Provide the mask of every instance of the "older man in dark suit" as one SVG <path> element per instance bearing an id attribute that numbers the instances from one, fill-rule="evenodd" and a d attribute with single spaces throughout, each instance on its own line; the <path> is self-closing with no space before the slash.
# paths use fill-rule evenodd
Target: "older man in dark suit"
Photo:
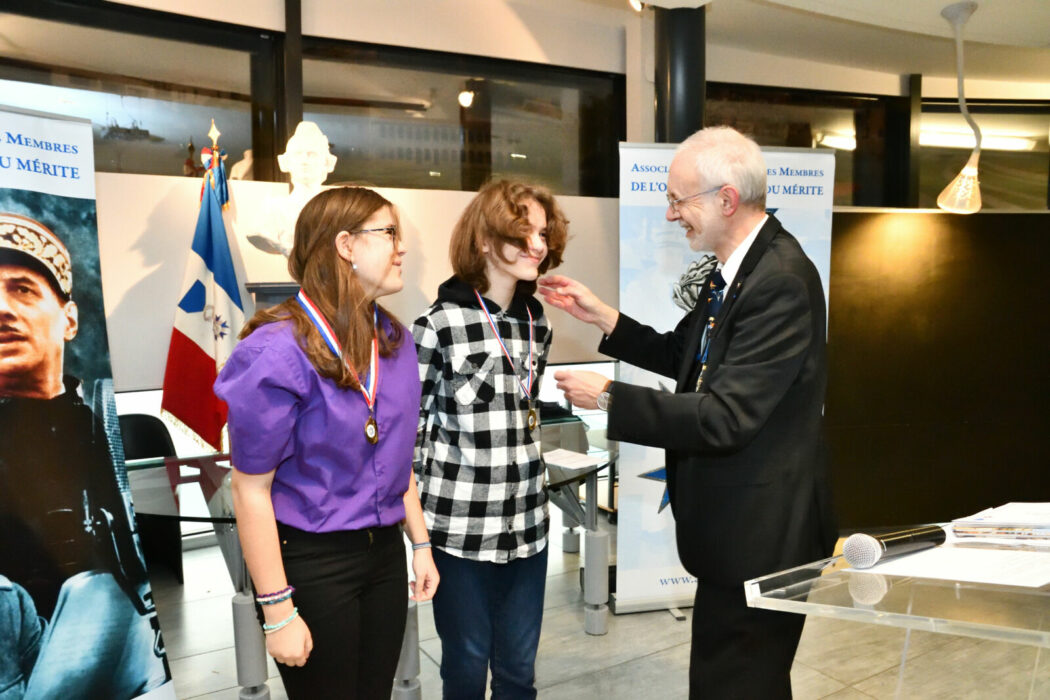
<path id="1" fill-rule="evenodd" d="M 680 223 L 693 251 L 713 251 L 719 261 L 693 311 L 671 332 L 661 334 L 605 304 L 579 282 L 557 275 L 540 280 L 540 291 L 550 303 L 603 330 L 601 352 L 677 380 L 675 394 L 606 379 L 592 372 L 556 372 L 558 385 L 575 406 L 608 410 L 608 438 L 665 448 L 668 483 L 676 525 L 678 552 L 685 568 L 700 580 L 693 615 L 690 698 L 790 698 L 790 671 L 804 617 L 746 607 L 743 581 L 829 555 L 836 537 L 826 473 L 821 414 L 826 386 L 825 301 L 818 273 L 797 242 L 765 209 L 766 167 L 758 145 L 731 128 L 715 127 L 701 130 L 681 144 L 668 171 L 668 220 Z"/>

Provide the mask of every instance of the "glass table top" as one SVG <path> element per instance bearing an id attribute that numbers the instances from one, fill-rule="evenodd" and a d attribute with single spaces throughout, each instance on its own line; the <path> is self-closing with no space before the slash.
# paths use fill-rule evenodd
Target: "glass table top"
<path id="1" fill-rule="evenodd" d="M 183 521 L 235 523 L 230 482 L 231 469 L 228 452 L 189 457 L 152 458 L 125 461 L 135 512 L 139 514 L 174 518 Z M 583 480 L 590 474 L 609 466 L 608 452 L 598 452 L 604 458 L 590 470 L 564 469 L 555 465 L 548 465 L 547 483 L 552 488 Z"/>
<path id="2" fill-rule="evenodd" d="M 1046 647 L 1050 647 L 1050 590 L 880 574 L 851 569 L 842 557 L 838 556 L 751 580 L 744 583 L 748 605 L 759 608 L 930 631 Z"/>

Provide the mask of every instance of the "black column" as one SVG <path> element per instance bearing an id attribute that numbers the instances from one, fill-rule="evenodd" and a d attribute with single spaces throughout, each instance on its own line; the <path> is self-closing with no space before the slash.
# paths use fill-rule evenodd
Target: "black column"
<path id="1" fill-rule="evenodd" d="M 492 104 L 491 85 L 483 79 L 467 79 L 463 90 L 474 94 L 469 107 L 460 107 L 460 118 L 462 139 L 461 162 L 461 189 L 468 191 L 476 191 L 492 176 Z"/>
<path id="2" fill-rule="evenodd" d="M 882 206 L 909 208 L 918 208 L 919 192 L 919 134 L 921 123 L 921 74 L 911 74 L 907 76 L 906 96 L 898 98 L 887 98 L 887 113 L 885 139 L 885 147 L 884 200 Z"/>
<path id="3" fill-rule="evenodd" d="M 920 141 L 922 94 L 922 74 L 909 74 L 908 79 L 909 110 L 910 114 L 909 127 L 909 159 L 907 171 L 908 183 L 908 188 L 905 206 L 913 208 L 919 208 L 920 176 Z"/>
<path id="4" fill-rule="evenodd" d="M 287 140 L 294 132 L 295 128 L 303 118 L 303 77 L 302 52 L 301 0 L 284 0 L 285 10 L 285 33 L 281 55 L 281 76 L 283 80 L 283 90 L 279 91 L 281 101 L 278 116 L 278 139 L 277 152 L 282 153 Z"/>
<path id="5" fill-rule="evenodd" d="M 277 66 L 279 62 L 276 43 L 270 42 L 252 52 L 250 60 L 252 140 L 253 168 L 253 179 L 259 181 L 281 181 L 281 174 L 277 168 L 276 153 L 283 151 L 283 143 L 278 146 L 277 124 L 278 120 L 277 96 L 279 79 Z"/>
<path id="6" fill-rule="evenodd" d="M 656 142 L 680 142 L 703 126 L 705 88 L 705 7 L 673 9 L 654 8 L 655 20 Z"/>
<path id="7" fill-rule="evenodd" d="M 875 100 L 856 108 L 854 112 L 854 127 L 856 138 L 856 147 L 853 153 L 853 192 L 852 205 L 857 206 L 872 206 L 877 207 L 894 206 L 887 197 L 886 184 L 893 179 L 887 174 L 892 172 L 888 167 L 890 158 L 886 155 L 891 146 L 887 137 L 889 114 L 892 102 L 904 98 L 890 98 L 883 102 Z"/>

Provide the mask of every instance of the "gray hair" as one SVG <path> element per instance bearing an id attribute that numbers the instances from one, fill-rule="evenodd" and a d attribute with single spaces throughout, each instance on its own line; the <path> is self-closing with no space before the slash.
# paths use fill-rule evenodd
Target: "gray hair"
<path id="1" fill-rule="evenodd" d="M 699 130 L 682 142 L 674 155 L 685 154 L 692 157 L 699 184 L 703 187 L 714 187 L 720 185 L 732 185 L 739 193 L 741 203 L 761 210 L 765 210 L 766 192 L 766 164 L 758 145 L 754 140 L 727 126 L 715 126 Z"/>

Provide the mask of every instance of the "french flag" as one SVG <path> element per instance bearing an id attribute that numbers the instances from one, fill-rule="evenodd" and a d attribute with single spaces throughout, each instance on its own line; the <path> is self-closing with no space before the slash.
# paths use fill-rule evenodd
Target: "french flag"
<path id="1" fill-rule="evenodd" d="M 244 308 L 222 214 L 226 189 L 225 172 L 221 157 L 216 153 L 205 175 L 199 215 L 184 278 L 180 300 L 177 305 L 165 371 L 161 409 L 218 451 L 222 450 L 222 429 L 226 422 L 227 412 L 226 405 L 214 395 L 212 388 L 218 371 L 232 352 L 245 319 Z"/>

